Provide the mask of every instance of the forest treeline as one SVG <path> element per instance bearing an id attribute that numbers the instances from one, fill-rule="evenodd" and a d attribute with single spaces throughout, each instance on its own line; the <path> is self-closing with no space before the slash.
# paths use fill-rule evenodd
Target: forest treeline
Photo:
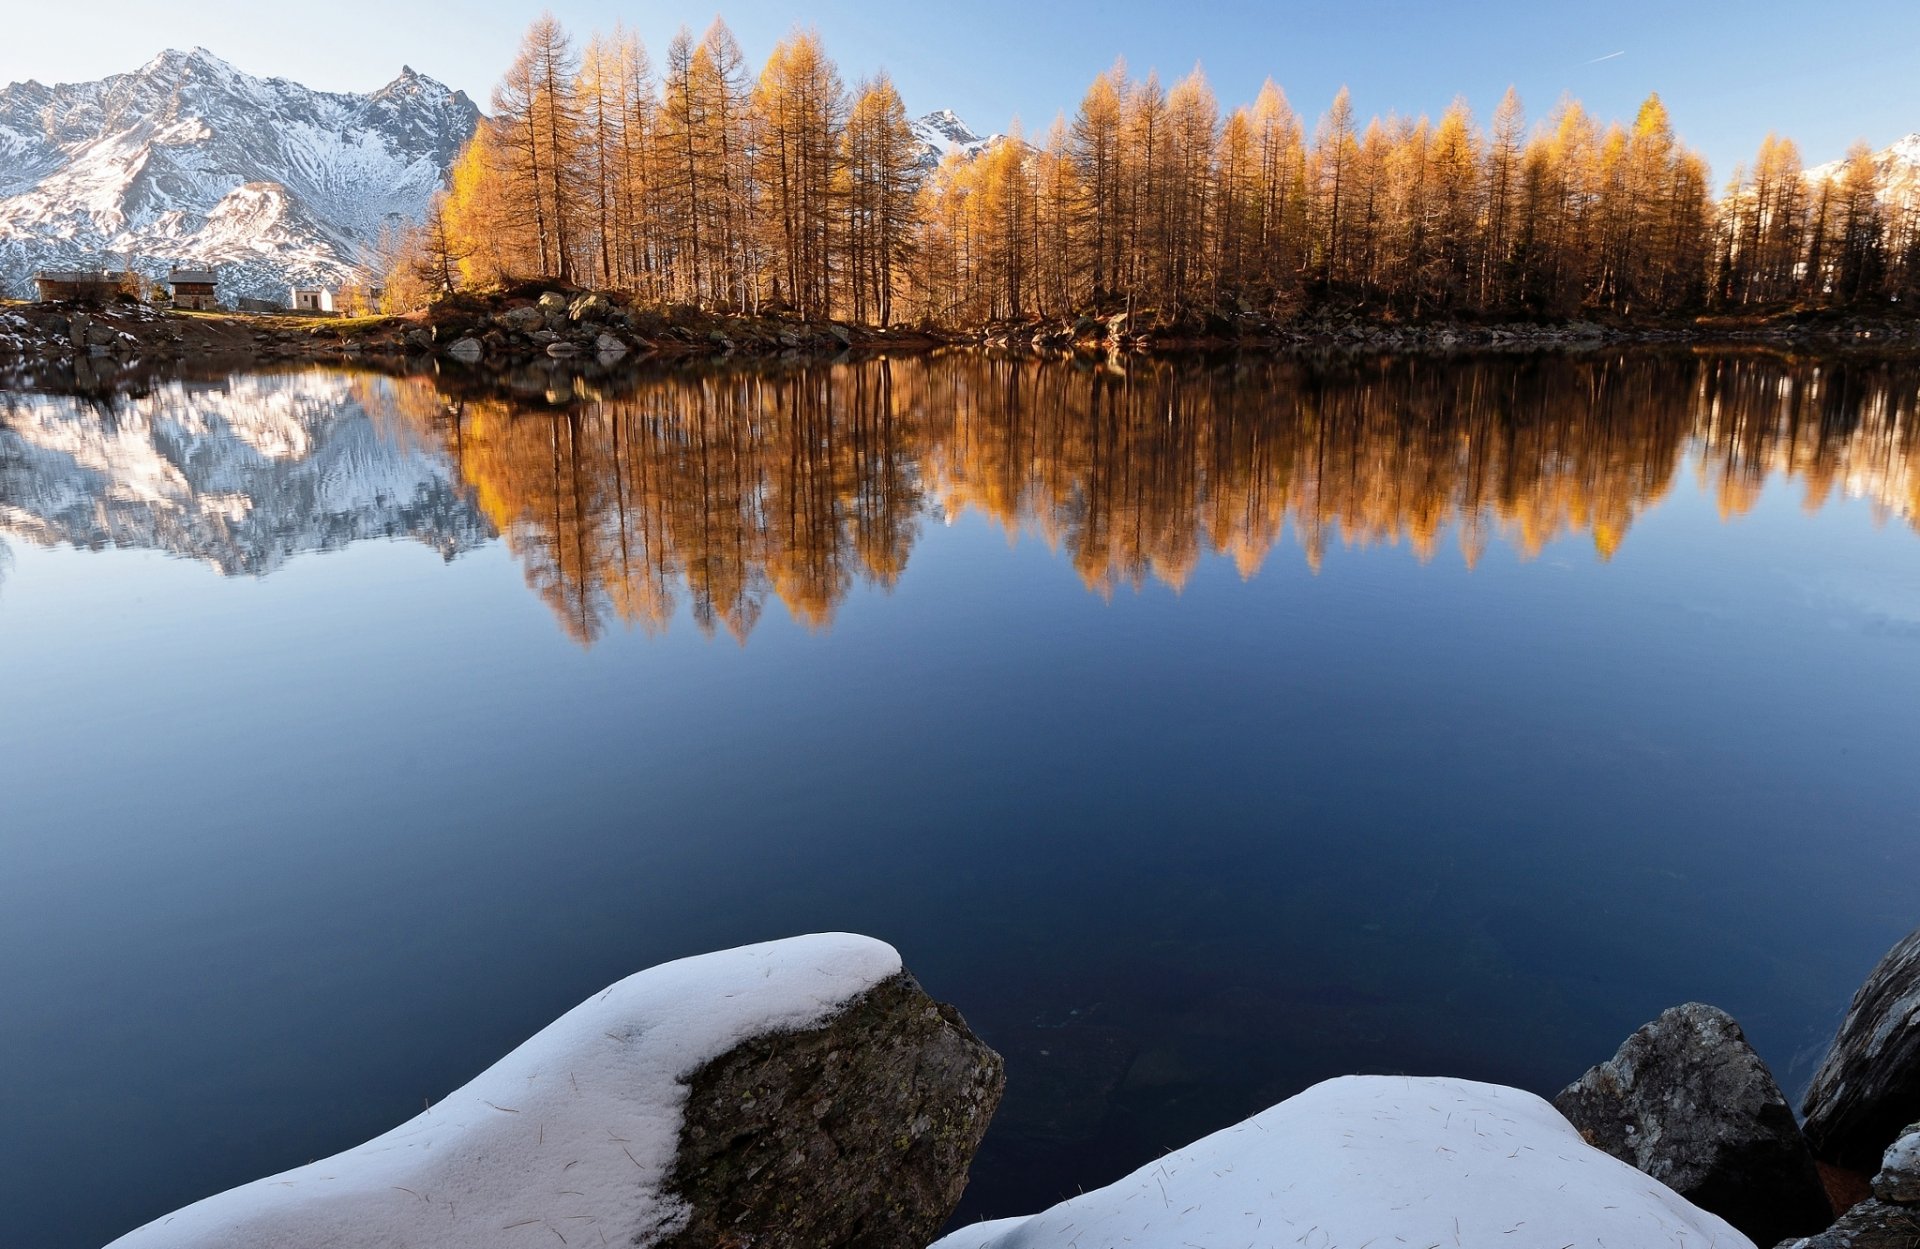
<path id="1" fill-rule="evenodd" d="M 1850 491 L 1920 529 L 1920 406 L 1908 370 L 1869 361 L 1596 354 L 1438 360 L 1387 356 L 1328 366 L 1283 359 L 1223 368 L 1169 360 L 1076 369 L 1033 358 L 950 352 L 936 357 L 663 374 L 555 412 L 542 396 L 447 397 L 425 377 L 370 382 L 364 405 L 439 445 L 567 632 L 587 643 L 615 624 L 662 631 L 684 607 L 702 629 L 746 640 L 772 599 L 809 627 L 825 627 L 856 584 L 894 585 L 928 519 L 973 511 L 1063 552 L 1090 590 L 1105 594 L 1154 579 L 1179 587 L 1209 554 L 1252 576 L 1289 533 L 1314 568 L 1341 544 L 1406 543 L 1424 560 L 1455 542 L 1470 565 L 1495 541 L 1528 558 L 1555 540 L 1584 534 L 1603 557 L 1620 547 L 1639 516 L 1673 489 L 1690 457 L 1725 516 L 1748 510 L 1772 474 L 1795 477 L 1810 509 Z"/>
<path id="2" fill-rule="evenodd" d="M 1074 113 L 1031 143 L 1018 136 L 926 171 L 901 96 L 883 73 L 849 87 L 813 31 L 785 38 L 755 75 L 725 23 L 673 37 L 657 70 L 637 35 L 618 28 L 577 45 L 550 15 L 530 26 L 484 120 L 425 222 L 391 251 L 387 287 L 393 302 L 416 305 L 438 292 L 541 276 L 629 291 L 646 300 L 739 312 L 969 327 L 1000 319 L 1122 308 L 1285 317 L 1324 308 L 1406 317 L 1683 313 L 1698 310 L 1871 305 L 1920 297 L 1920 202 L 1886 203 L 1871 153 L 1857 145 L 1836 177 L 1808 180 L 1793 142 L 1772 136 L 1716 198 L 1705 161 L 1679 141 L 1660 98 L 1649 96 L 1630 125 L 1603 124 L 1570 98 L 1532 128 L 1511 89 L 1483 128 L 1460 101 L 1439 117 L 1358 119 L 1345 91 L 1311 124 L 1270 81 L 1250 105 L 1223 110 L 1199 69 L 1170 87 L 1117 65 L 1092 83 Z"/>

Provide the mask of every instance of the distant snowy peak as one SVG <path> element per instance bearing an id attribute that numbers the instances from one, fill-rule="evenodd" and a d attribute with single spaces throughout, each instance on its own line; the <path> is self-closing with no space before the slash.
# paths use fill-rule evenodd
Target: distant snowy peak
<path id="1" fill-rule="evenodd" d="M 1920 132 L 1916 132 L 1875 153 L 1873 159 L 1880 178 L 1883 199 L 1895 203 L 1905 202 L 1909 196 L 1920 196 Z M 1840 159 L 1808 169 L 1805 175 L 1808 180 L 1815 183 L 1837 179 L 1844 171 L 1846 160 Z"/>
<path id="2" fill-rule="evenodd" d="M 136 71 L 93 82 L 48 86 L 32 81 L 0 88 L 0 293 L 22 294 L 37 269 L 97 267 L 127 261 L 157 277 L 174 264 L 216 267 L 227 297 L 281 296 L 292 282 L 338 283 L 358 277 L 383 229 L 419 217 L 481 116 L 470 98 L 408 68 L 379 90 L 364 94 L 319 92 L 284 79 L 250 76 L 203 48 L 163 51 Z"/>
<path id="3" fill-rule="evenodd" d="M 913 133 L 922 150 L 918 165 L 924 172 L 931 173 L 950 155 L 956 153 L 971 159 L 1005 140 L 1007 136 L 998 134 L 982 137 L 950 110 L 941 110 L 924 115 L 912 122 Z"/>

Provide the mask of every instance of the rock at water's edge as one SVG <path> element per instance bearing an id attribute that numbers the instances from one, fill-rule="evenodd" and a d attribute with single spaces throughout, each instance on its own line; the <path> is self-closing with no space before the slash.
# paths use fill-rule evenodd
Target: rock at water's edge
<path id="1" fill-rule="evenodd" d="M 542 1240 L 625 1246 L 754 1245 L 756 1249 L 827 1245 L 920 1249 L 949 1215 L 1001 1088 L 1001 1061 L 905 974 L 893 949 L 869 938 L 830 933 L 681 960 L 631 976 L 583 1003 L 430 1110 L 387 1134 L 341 1154 L 213 1197 L 148 1224 L 115 1242 L 111 1249 L 305 1249 L 405 1244 L 410 1249 L 519 1249 Z"/>
<path id="2" fill-rule="evenodd" d="M 1553 1102 L 1588 1142 L 1646 1173 L 1699 1206 L 1721 1216 L 1762 1245 L 1817 1231 L 1831 1223 L 1832 1212 L 1809 1150 L 1790 1107 L 1766 1065 L 1751 1048 L 1737 1022 L 1715 1007 L 1694 1003 L 1671 1009 L 1630 1036 L 1611 1061 L 1592 1068 Z"/>
<path id="3" fill-rule="evenodd" d="M 1451 1079 L 1348 1077 L 1323 1083 L 1253 1118 L 1180 1149 L 1106 1188 L 1084 1194 L 1036 1215 L 967 1227 L 937 1242 L 933 1249 L 1167 1249 L 1256 1245 L 1396 1246 L 1501 1249 L 1542 1246 L 1692 1246 L 1701 1249 L 1749 1249 L 1752 1242 L 1714 1214 L 1700 1210 L 1642 1173 L 1587 1145 L 1549 1103 L 1520 1090 Z"/>
<path id="4" fill-rule="evenodd" d="M 1813 1080 L 1803 1103 L 1806 1136 L 1817 1159 L 1858 1172 L 1871 1172 L 1904 1126 L 1920 1118 L 1920 932 L 1917 928 L 1887 954 L 1855 996 L 1832 1047 Z"/>
<path id="5" fill-rule="evenodd" d="M 1886 1202 L 1907 1205 L 1920 1205 L 1920 1123 L 1908 1126 L 1883 1156 L 1881 1169 L 1871 1182 L 1874 1196 Z"/>
<path id="6" fill-rule="evenodd" d="M 1823 1234 L 1784 1244 L 1780 1249 L 1915 1249 L 1920 1246 L 1920 1124 L 1910 1126 L 1884 1154 L 1881 1170 L 1873 1179 L 1873 1197 L 1855 1206 Z"/>
<path id="7" fill-rule="evenodd" d="M 1000 1058 L 976 1039 L 954 1008 L 934 1003 L 904 972 L 870 991 L 829 1025 L 811 1032 L 764 1038 L 741 1045 L 694 1076 L 670 1189 L 693 1210 L 686 1227 L 660 1242 L 661 1249 L 707 1249 L 719 1245 L 750 1245 L 757 1249 L 814 1249 L 825 1246 L 920 1249 L 932 1240 L 960 1200 L 970 1163 L 1002 1094 L 1004 1079 Z"/>

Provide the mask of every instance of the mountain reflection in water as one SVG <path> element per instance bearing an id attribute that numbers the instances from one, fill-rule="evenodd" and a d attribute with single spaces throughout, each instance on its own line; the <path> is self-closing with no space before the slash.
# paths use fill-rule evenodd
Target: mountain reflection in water
<path id="1" fill-rule="evenodd" d="M 206 562 L 225 575 L 271 574 L 297 553 L 335 549 L 369 538 L 411 538 L 452 557 L 493 539 L 438 453 L 389 416 L 400 406 L 398 395 L 420 383 L 315 372 L 164 384 L 144 394 L 95 401 L 59 396 L 0 393 L 0 532 L 43 546 L 153 549 Z"/>
<path id="2" fill-rule="evenodd" d="M 746 641 L 772 597 L 809 628 L 825 628 L 857 582 L 890 588 L 906 569 L 923 522 L 974 510 L 1065 553 L 1087 588 L 1102 595 L 1152 579 L 1180 589 L 1204 555 L 1229 557 L 1243 577 L 1255 576 L 1288 531 L 1316 570 L 1331 545 L 1408 544 L 1425 561 L 1451 543 L 1470 567 L 1494 541 L 1530 559 L 1556 538 L 1582 533 L 1610 558 L 1640 515 L 1672 490 L 1690 456 L 1725 518 L 1748 510 L 1773 472 L 1798 480 L 1810 511 L 1836 495 L 1869 498 L 1881 516 L 1920 525 L 1915 375 L 1897 365 L 1728 354 L 1643 353 L 1210 365 L 1137 362 L 1124 368 L 956 353 L 930 358 L 675 372 L 639 378 L 615 393 L 572 388 L 449 394 L 433 379 L 310 373 L 236 378 L 217 386 L 168 385 L 105 407 L 46 396 L 11 396 L 0 410 L 0 531 L 41 544 L 151 547 L 207 561 L 224 573 L 269 573 L 292 554 L 374 537 L 411 537 L 452 557 L 501 533 L 567 634 L 589 644 L 614 624 L 662 632 L 684 604 L 700 629 Z"/>

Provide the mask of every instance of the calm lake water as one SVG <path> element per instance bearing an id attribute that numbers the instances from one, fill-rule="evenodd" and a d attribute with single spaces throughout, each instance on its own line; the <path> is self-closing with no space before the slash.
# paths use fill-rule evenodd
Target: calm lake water
<path id="1" fill-rule="evenodd" d="M 1665 1006 L 1700 998 L 1734 1011 L 1791 1092 L 1802 1088 L 1858 980 L 1920 917 L 1920 365 L 1773 355 L 1634 354 L 1115 369 L 975 356 L 643 377 L 597 392 L 533 374 L 505 394 L 324 371 L 168 384 L 106 403 L 23 394 L 0 398 L 0 1241 L 40 1249 L 94 1246 L 180 1203 L 361 1141 L 435 1101 L 579 1000 L 636 969 L 693 952 L 822 929 L 879 935 L 1008 1058 L 1010 1087 L 965 1205 L 967 1217 L 1030 1211 L 1343 1071 L 1441 1072 L 1554 1091 Z"/>

